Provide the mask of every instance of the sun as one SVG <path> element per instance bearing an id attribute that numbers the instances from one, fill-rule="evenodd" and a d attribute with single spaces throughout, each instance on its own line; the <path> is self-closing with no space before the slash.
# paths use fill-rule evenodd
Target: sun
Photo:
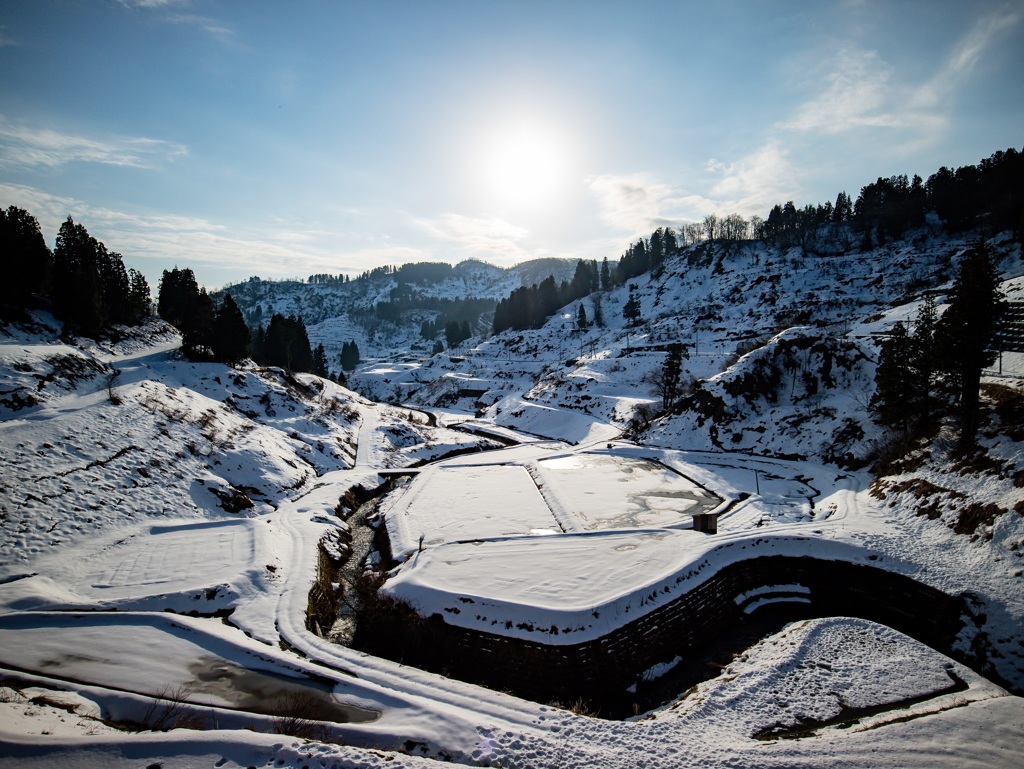
<path id="1" fill-rule="evenodd" d="M 523 121 L 500 126 L 483 142 L 479 167 L 484 188 L 488 196 L 504 208 L 516 210 L 543 209 L 555 203 L 565 187 L 567 176 L 569 151 L 556 131 L 539 122 Z"/>

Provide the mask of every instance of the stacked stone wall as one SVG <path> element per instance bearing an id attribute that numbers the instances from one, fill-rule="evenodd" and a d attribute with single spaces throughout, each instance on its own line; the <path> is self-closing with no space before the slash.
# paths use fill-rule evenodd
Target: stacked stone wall
<path id="1" fill-rule="evenodd" d="M 854 616 L 885 624 L 949 655 L 965 612 L 964 601 L 907 577 L 870 566 L 805 557 L 769 556 L 728 565 L 689 592 L 595 640 L 574 645 L 556 645 L 462 628 L 445 623 L 440 614 L 425 619 L 398 604 L 384 604 L 358 630 L 355 644 L 365 651 L 541 702 L 571 703 L 581 700 L 599 705 L 618 701 L 646 670 L 715 643 L 717 637 L 743 622 L 748 602 L 739 599 L 755 589 L 797 585 L 807 590 L 788 596 L 808 603 L 806 612 L 812 616 Z M 782 588 L 778 597 L 787 598 L 787 590 Z"/>

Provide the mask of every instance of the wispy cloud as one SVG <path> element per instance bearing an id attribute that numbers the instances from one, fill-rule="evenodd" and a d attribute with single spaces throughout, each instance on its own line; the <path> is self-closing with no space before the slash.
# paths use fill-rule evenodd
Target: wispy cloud
<path id="1" fill-rule="evenodd" d="M 193 268 L 199 280 L 214 288 L 221 285 L 228 275 L 259 275 L 267 277 L 302 277 L 315 272 L 345 273 L 355 274 L 378 265 L 424 260 L 428 255 L 413 249 L 383 245 L 338 255 L 338 233 L 306 230 L 294 223 L 273 222 L 261 227 L 232 227 L 203 218 L 164 213 L 134 213 L 94 206 L 73 198 L 53 195 L 29 186 L 0 183 L 0 206 L 15 205 L 26 210 L 37 218 L 48 242 L 52 244 L 62 222 L 69 216 L 85 226 L 91 234 L 125 257 L 127 263 L 146 274 L 155 290 L 160 273 L 175 264 Z"/>
<path id="2" fill-rule="evenodd" d="M 1019 24 L 1024 15 L 1018 7 L 1008 4 L 979 18 L 945 59 L 934 75 L 922 83 L 903 82 L 877 51 L 847 47 L 839 51 L 834 67 L 825 78 L 820 92 L 801 105 L 791 119 L 782 123 L 780 127 L 797 131 L 833 134 L 866 128 L 905 129 L 927 132 L 941 127 L 948 122 L 954 94 L 966 84 L 981 58 L 1004 34 Z"/>
<path id="3" fill-rule="evenodd" d="M 195 14 L 171 13 L 165 16 L 166 20 L 171 23 L 192 26 L 206 33 L 224 43 L 236 43 L 234 30 L 213 18 Z"/>
<path id="4" fill-rule="evenodd" d="M 603 220 L 618 229 L 631 234 L 655 229 L 651 226 L 654 222 L 664 219 L 666 210 L 675 207 L 676 193 L 670 186 L 645 173 L 636 173 L 625 175 L 598 175 L 586 180 L 587 188 L 598 199 Z"/>
<path id="5" fill-rule="evenodd" d="M 83 162 L 143 168 L 151 168 L 174 158 L 187 154 L 187 149 L 182 145 L 161 140 L 141 137 L 115 137 L 99 138 L 72 134 L 49 128 L 32 127 L 23 123 L 12 122 L 0 115 L 0 166 L 38 166 L 55 167 L 76 162 Z"/>
<path id="6" fill-rule="evenodd" d="M 524 242 L 530 234 L 528 230 L 499 218 L 480 218 L 451 213 L 429 220 L 420 220 L 420 225 L 431 237 L 456 244 L 469 255 L 506 265 L 546 255 L 539 251 L 528 247 Z"/>
<path id="7" fill-rule="evenodd" d="M 181 12 L 173 10 L 179 8 L 184 8 L 191 5 L 191 0 L 117 0 L 121 5 L 130 9 L 141 9 L 159 14 L 158 18 L 169 23 L 192 26 L 226 43 L 234 42 L 235 36 L 234 31 L 218 20 L 198 14 Z"/>
<path id="8" fill-rule="evenodd" d="M 711 162 L 707 170 L 721 174 L 722 178 L 711 189 L 711 194 L 716 202 L 719 212 L 738 213 L 747 216 L 754 214 L 762 215 L 772 204 L 793 196 L 798 186 L 798 170 L 791 161 L 788 153 L 776 142 L 772 141 L 740 160 L 727 164 Z"/>
<path id="9" fill-rule="evenodd" d="M 145 8 L 150 9 L 163 8 L 187 4 L 189 0 L 117 0 L 122 5 L 131 8 Z"/>
<path id="10" fill-rule="evenodd" d="M 980 18 L 952 51 L 939 72 L 916 90 L 911 99 L 914 105 L 923 109 L 940 108 L 954 91 L 962 86 L 969 77 L 986 51 L 999 41 L 1000 37 L 1021 23 L 1024 13 L 1016 6 L 1006 5 Z"/>
<path id="11" fill-rule="evenodd" d="M 928 114 L 907 108 L 906 102 L 899 103 L 895 96 L 901 89 L 893 83 L 891 69 L 876 52 L 846 48 L 838 53 L 835 68 L 826 76 L 824 86 L 820 93 L 799 107 L 792 119 L 783 123 L 782 127 L 798 131 L 810 131 L 833 134 L 864 127 L 904 127 L 915 123 L 928 122 L 934 118 Z"/>
<path id="12" fill-rule="evenodd" d="M 586 181 L 589 190 L 597 199 L 605 222 L 630 237 L 646 235 L 659 227 L 678 227 L 686 223 L 700 219 L 709 212 L 721 211 L 719 202 L 700 195 L 684 193 L 648 174 L 639 173 L 626 175 L 604 175 L 592 177 Z"/>
<path id="13" fill-rule="evenodd" d="M 707 163 L 705 171 L 718 180 L 712 182 L 707 194 L 688 193 L 665 183 L 649 174 L 605 175 L 590 178 L 587 182 L 590 191 L 597 199 L 605 222 L 630 237 L 646 236 L 658 227 L 679 228 L 687 223 L 701 220 L 708 214 L 726 215 L 736 213 L 744 216 L 763 215 L 771 205 L 794 195 L 798 184 L 797 172 L 787 153 L 772 141 L 744 158 L 727 163 L 712 160 Z"/>

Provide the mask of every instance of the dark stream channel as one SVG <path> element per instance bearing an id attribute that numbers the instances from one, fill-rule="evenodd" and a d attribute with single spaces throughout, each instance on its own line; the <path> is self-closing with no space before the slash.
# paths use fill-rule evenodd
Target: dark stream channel
<path id="1" fill-rule="evenodd" d="M 373 548 L 375 530 L 368 524 L 368 518 L 376 512 L 379 500 L 375 497 L 361 504 L 347 521 L 351 532 L 350 555 L 341 570 L 341 574 L 345 596 L 339 606 L 338 616 L 328 635 L 329 641 L 350 647 L 355 633 L 359 608 L 359 598 L 354 586 L 364 570 L 366 558 Z"/>

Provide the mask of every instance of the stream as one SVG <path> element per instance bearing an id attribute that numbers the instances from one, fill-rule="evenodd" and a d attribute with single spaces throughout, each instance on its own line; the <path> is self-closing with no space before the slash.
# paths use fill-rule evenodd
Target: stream
<path id="1" fill-rule="evenodd" d="M 339 607 L 339 615 L 327 635 L 327 640 L 340 645 L 350 646 L 356 629 L 356 618 L 359 608 L 359 599 L 354 586 L 364 570 L 366 558 L 373 546 L 375 531 L 368 523 L 368 518 L 376 512 L 379 499 L 372 498 L 361 505 L 347 521 L 351 531 L 351 554 L 340 572 L 345 594 Z"/>

